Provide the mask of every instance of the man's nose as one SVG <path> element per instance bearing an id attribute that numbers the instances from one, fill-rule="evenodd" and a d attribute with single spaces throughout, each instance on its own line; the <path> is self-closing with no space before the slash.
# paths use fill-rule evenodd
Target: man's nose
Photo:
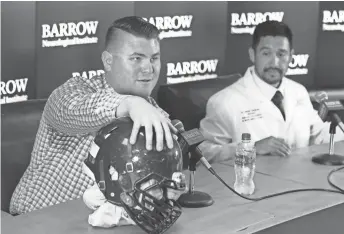
<path id="1" fill-rule="evenodd" d="M 275 55 L 272 57 L 272 61 L 271 62 L 274 67 L 277 67 L 279 64 L 279 60 L 281 59 L 277 58 L 279 57 Z"/>
<path id="2" fill-rule="evenodd" d="M 150 60 L 149 59 L 145 59 L 142 63 L 142 64 L 141 68 L 143 73 L 152 73 L 153 71 L 153 66 Z"/>

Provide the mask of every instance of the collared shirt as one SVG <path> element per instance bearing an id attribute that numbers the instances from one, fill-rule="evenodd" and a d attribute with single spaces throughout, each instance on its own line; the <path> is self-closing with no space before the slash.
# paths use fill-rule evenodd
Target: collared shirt
<path id="1" fill-rule="evenodd" d="M 253 66 L 252 68 L 251 66 L 250 71 L 253 77 L 253 79 L 258 88 L 263 95 L 267 97 L 268 100 L 271 100 L 275 94 L 278 89 L 282 94 L 284 96 L 285 96 L 284 87 L 285 86 L 282 78 L 280 86 L 277 88 L 267 83 L 257 76 L 256 72 Z"/>
<path id="2" fill-rule="evenodd" d="M 97 131 L 108 124 L 116 118 L 116 111 L 121 102 L 128 95 L 119 95 L 106 81 L 104 76 L 96 76 L 91 79 L 80 77 L 76 77 L 72 78 L 56 89 L 53 92 L 48 99 L 45 107 L 42 116 L 31 156 L 31 160 L 29 165 L 16 188 L 12 196 L 10 207 L 10 213 L 15 214 L 19 214 L 29 212 L 38 209 L 81 197 L 84 191 L 94 183 L 87 175 L 82 172 L 82 164 L 87 156 L 95 134 Z M 158 107 L 153 98 L 149 97 L 148 101 L 162 112 L 168 118 L 168 114 Z"/>

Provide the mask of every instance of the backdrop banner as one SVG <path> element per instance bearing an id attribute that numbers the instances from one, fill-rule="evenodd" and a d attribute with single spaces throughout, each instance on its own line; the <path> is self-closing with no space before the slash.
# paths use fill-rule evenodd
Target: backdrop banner
<path id="1" fill-rule="evenodd" d="M 71 77 L 80 75 L 87 78 L 104 73 L 101 59 L 106 31 L 113 21 L 119 18 L 132 15 L 140 16 L 153 24 L 160 30 L 162 66 L 158 83 L 152 94 L 155 99 L 160 84 L 172 84 L 207 79 L 213 79 L 220 76 L 238 73 L 243 74 L 252 63 L 249 59 L 248 50 L 251 45 L 253 32 L 257 24 L 266 20 L 276 20 L 288 23 L 293 33 L 293 46 L 295 51 L 286 76 L 312 89 L 338 89 L 344 87 L 344 81 L 340 70 L 344 64 L 344 2 L 196 2 L 161 2 L 1 2 L 1 24 L 2 38 L 1 42 L 2 60 L 1 81 L 0 86 L 1 104 L 33 99 L 48 98 L 51 92 Z"/>
<path id="2" fill-rule="evenodd" d="M 325 2 L 320 2 L 319 22 L 318 27 L 319 33 L 317 45 L 317 61 L 315 71 L 316 83 L 318 88 L 335 89 L 344 88 L 344 78 L 343 74 L 344 58 L 344 2 Z"/>
<path id="3" fill-rule="evenodd" d="M 161 53 L 162 65 L 159 82 L 154 92 L 153 97 L 160 84 L 169 83 L 167 84 L 179 83 L 198 80 L 215 78 L 223 73 L 225 64 L 224 62 L 226 38 L 226 22 L 227 14 L 226 10 L 227 2 L 135 2 L 135 15 L 143 17 L 148 21 L 155 25 L 161 32 L 160 36 L 161 42 Z"/>
<path id="4" fill-rule="evenodd" d="M 228 18 L 226 58 L 226 72 L 229 74 L 238 72 L 242 74 L 246 71 L 247 67 L 253 65 L 249 59 L 248 50 L 252 43 L 252 35 L 256 25 L 267 20 L 273 20 L 282 21 L 288 24 L 292 31 L 295 54 L 292 59 L 286 76 L 308 87 L 312 87 L 314 83 L 314 72 L 316 48 L 317 27 L 319 2 L 228 2 Z"/>
<path id="5" fill-rule="evenodd" d="M 114 20 L 126 16 L 133 15 L 133 2 L 103 2 L 99 3 L 95 2 L 37 2 L 37 28 L 36 32 L 37 70 L 37 98 L 47 98 L 55 88 L 62 84 L 72 76 L 81 75 L 90 79 L 93 75 L 104 73 L 101 58 L 101 54 L 104 48 L 105 36 L 108 28 Z"/>
<path id="6" fill-rule="evenodd" d="M 1 104 L 25 101 L 29 99 L 35 98 L 35 86 L 36 82 L 35 75 L 35 9 L 35 2 L 2 2 L 1 5 L 1 77 L 0 86 Z"/>

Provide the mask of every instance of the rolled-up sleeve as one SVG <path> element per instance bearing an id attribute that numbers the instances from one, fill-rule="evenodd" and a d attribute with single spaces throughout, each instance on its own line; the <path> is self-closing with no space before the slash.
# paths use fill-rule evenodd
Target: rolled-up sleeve
<path id="1" fill-rule="evenodd" d="M 43 115 L 49 125 L 61 132 L 72 135 L 81 134 L 85 134 L 97 131 L 102 127 L 109 123 L 116 118 L 116 112 L 117 108 L 123 100 L 129 96 L 125 95 L 121 95 L 115 92 L 113 88 L 109 87 L 104 89 L 96 89 L 90 86 L 85 82 L 77 78 L 72 78 L 55 90 L 50 96 L 47 102 Z"/>

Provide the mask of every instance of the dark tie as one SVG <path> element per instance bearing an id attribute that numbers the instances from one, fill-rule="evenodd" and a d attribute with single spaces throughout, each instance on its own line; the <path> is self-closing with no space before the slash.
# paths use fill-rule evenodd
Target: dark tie
<path id="1" fill-rule="evenodd" d="M 278 108 L 281 112 L 282 115 L 285 121 L 285 114 L 282 102 L 283 98 L 283 95 L 282 94 L 278 89 L 272 99 L 272 101 Z"/>

